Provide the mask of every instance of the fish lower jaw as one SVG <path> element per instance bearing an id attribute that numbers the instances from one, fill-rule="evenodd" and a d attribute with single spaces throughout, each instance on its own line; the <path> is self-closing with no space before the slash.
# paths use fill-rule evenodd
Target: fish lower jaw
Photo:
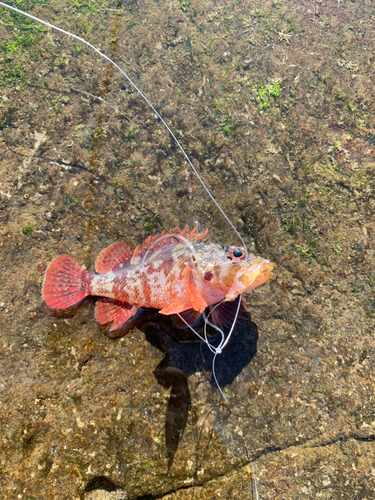
<path id="1" fill-rule="evenodd" d="M 245 291 L 246 290 L 242 289 L 240 290 L 236 290 L 228 293 L 225 298 L 224 301 L 225 302 L 227 302 L 235 300 L 239 295 Z"/>

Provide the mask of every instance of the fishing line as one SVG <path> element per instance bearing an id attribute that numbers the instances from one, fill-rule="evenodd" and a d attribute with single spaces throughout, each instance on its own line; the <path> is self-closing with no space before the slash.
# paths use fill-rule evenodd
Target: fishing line
<path id="1" fill-rule="evenodd" d="M 254 468 L 252 462 L 251 465 L 253 475 L 254 487 L 256 498 L 256 500 L 259 500 L 257 485 L 257 480 L 255 474 Z M 247 449 L 247 446 L 246 447 Z"/>
<path id="2" fill-rule="evenodd" d="M 106 55 L 93 45 L 82 38 L 78 36 L 17 8 L 4 3 L 0 1 L 0 5 L 4 7 L 27 17 L 35 21 L 75 39 L 92 49 L 96 53 L 115 67 L 126 79 L 129 83 L 143 99 L 155 114 L 165 127 L 177 145 L 206 192 L 215 205 L 231 227 L 239 239 L 245 251 L 246 257 L 248 256 L 247 248 L 243 239 L 235 227 L 209 190 L 194 166 L 180 143 L 170 128 L 159 113 L 142 92 L 121 68 L 121 67 Z M 217 381 L 214 366 L 216 357 L 228 343 L 236 323 L 241 301 L 241 296 L 240 298 L 235 318 L 230 331 L 226 339 L 223 331 L 219 328 L 217 328 L 222 336 L 219 346 L 216 348 L 210 344 L 205 333 L 206 339 L 200 336 L 185 320 L 179 313 L 178 315 L 180 318 L 209 348 L 214 353 L 213 366 L 213 375 L 216 383 L 225 401 L 227 401 Z M 184 238 L 179 236 L 192 251 L 193 246 Z M 143 263 L 150 250 L 148 250 L 142 262 Z"/>
<path id="3" fill-rule="evenodd" d="M 254 467 L 251 459 L 247 444 L 244 438 L 243 441 L 247 456 L 249 460 L 249 464 L 251 465 L 253 480 L 254 487 L 255 497 L 256 500 L 260 500 L 259 499 L 257 484 L 257 479 L 255 473 Z"/>
<path id="4" fill-rule="evenodd" d="M 238 317 L 239 312 L 241 304 L 242 294 L 240 294 L 236 311 L 232 325 L 229 333 L 226 339 L 222 339 L 222 341 L 216 349 L 215 352 L 219 353 L 220 354 L 229 341 L 231 336 Z M 223 334 L 222 330 L 218 327 L 210 322 L 208 319 L 212 312 L 224 302 L 225 302 L 225 299 L 215 305 L 210 311 L 211 312 L 207 315 L 207 321 L 205 321 L 205 325 L 204 330 L 206 340 L 207 338 L 206 329 L 207 323 L 213 328 L 218 330 L 220 332 L 219 333 Z M 203 314 L 205 319 L 206 320 L 206 319 L 204 313 Z"/>
<path id="5" fill-rule="evenodd" d="M 210 351 L 214 354 L 212 362 L 212 373 L 216 384 L 225 402 L 228 402 L 219 383 L 218 382 L 215 370 L 215 364 L 217 355 L 222 353 L 222 351 L 230 340 L 232 334 L 237 321 L 240 308 L 242 295 L 239 295 L 239 298 L 235 315 L 229 332 L 226 338 L 222 329 L 218 326 L 209 321 L 209 317 L 212 315 L 213 311 L 223 303 L 225 299 L 215 305 L 209 312 L 208 317 L 203 311 L 202 316 L 204 320 L 204 338 L 190 325 L 180 313 L 176 313 L 183 322 L 201 341 L 205 343 Z M 196 251 L 193 244 L 185 237 L 179 234 L 172 233 L 161 236 L 151 243 L 142 259 L 141 266 L 145 274 L 145 263 L 147 258 L 153 248 L 161 241 L 167 239 L 169 240 L 174 238 L 181 241 L 185 245 L 186 245 L 193 255 L 196 255 Z M 207 336 L 207 323 L 221 335 L 221 339 L 217 347 L 211 344 Z M 153 252 L 152 256 L 155 257 L 159 254 Z M 162 250 L 162 248 L 158 248 L 157 252 Z M 169 304 L 171 304 L 169 300 L 167 299 Z"/>
<path id="6" fill-rule="evenodd" d="M 205 314 L 204 316 L 205 322 L 204 327 L 204 331 L 205 341 L 210 350 L 214 354 L 212 362 L 212 373 L 216 384 L 225 402 L 229 404 L 225 396 L 217 379 L 215 369 L 215 364 L 217 355 L 222 353 L 222 351 L 229 341 L 233 332 L 238 317 L 241 301 L 242 295 L 239 295 L 238 303 L 234 319 L 232 323 L 231 328 L 226 339 L 224 332 L 217 326 L 212 324 L 208 319 L 216 307 L 220 306 L 225 300 L 222 301 L 215 305 L 215 307 L 211 309 L 209 314 L 206 319 Z M 218 330 L 221 335 L 221 341 L 217 347 L 211 345 L 208 340 L 207 335 L 207 324 L 214 328 Z"/>
<path id="7" fill-rule="evenodd" d="M 247 249 L 243 239 L 233 224 L 213 196 L 200 176 L 180 143 L 167 124 L 158 112 L 142 92 L 121 68 L 121 67 L 112 60 L 93 45 L 88 42 L 84 39 L 63 29 L 53 25 L 50 23 L 10 5 L 0 2 L 0 5 L 13 11 L 21 14 L 25 16 L 60 32 L 75 39 L 89 47 L 107 61 L 120 71 L 120 72 L 143 99 L 156 115 L 158 119 L 162 122 L 165 127 L 170 134 L 200 182 L 202 186 L 215 205 L 224 217 L 231 227 L 241 242 L 247 257 Z"/>

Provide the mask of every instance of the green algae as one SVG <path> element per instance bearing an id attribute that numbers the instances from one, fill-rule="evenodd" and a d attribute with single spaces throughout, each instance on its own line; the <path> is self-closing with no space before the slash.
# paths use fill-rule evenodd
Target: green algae
<path id="1" fill-rule="evenodd" d="M 33 225 L 27 225 L 22 228 L 22 234 L 27 235 L 31 235 L 34 230 L 36 226 L 35 224 Z"/>
<path id="2" fill-rule="evenodd" d="M 145 229 L 151 229 L 155 226 L 156 222 L 156 220 L 159 216 L 159 214 L 157 213 L 153 215 L 146 215 L 144 218 L 143 224 L 142 224 Z"/>
<path id="3" fill-rule="evenodd" d="M 268 110 L 270 108 L 271 104 L 269 97 L 273 97 L 275 99 L 279 97 L 283 89 L 281 86 L 282 82 L 281 80 L 267 85 L 263 84 L 257 84 L 253 89 L 254 94 L 255 96 L 255 100 L 258 106 L 259 110 L 264 111 Z"/>

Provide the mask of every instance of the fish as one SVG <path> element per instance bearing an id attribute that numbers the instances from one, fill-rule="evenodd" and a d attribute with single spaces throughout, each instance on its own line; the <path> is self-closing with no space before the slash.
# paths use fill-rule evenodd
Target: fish
<path id="1" fill-rule="evenodd" d="M 273 263 L 261 257 L 247 254 L 244 248 L 240 247 L 218 245 L 209 241 L 208 230 L 200 233 L 196 225 L 191 232 L 187 225 L 184 230 L 176 229 L 147 238 L 141 246 L 137 246 L 133 252 L 123 241 L 116 242 L 101 251 L 96 260 L 95 267 L 96 274 L 92 274 L 67 254 L 60 255 L 51 262 L 46 270 L 42 288 L 42 296 L 48 310 L 64 310 L 76 306 L 89 296 L 99 297 L 95 304 L 95 319 L 101 326 L 111 322 L 110 332 L 127 327 L 136 321 L 144 309 L 155 309 L 162 315 L 182 315 L 183 321 L 190 325 L 195 324 L 202 316 L 206 309 L 222 302 L 234 301 L 240 294 L 249 292 L 272 278 Z M 229 320 L 220 317 L 220 309 L 215 308 L 214 318 L 218 325 Z"/>

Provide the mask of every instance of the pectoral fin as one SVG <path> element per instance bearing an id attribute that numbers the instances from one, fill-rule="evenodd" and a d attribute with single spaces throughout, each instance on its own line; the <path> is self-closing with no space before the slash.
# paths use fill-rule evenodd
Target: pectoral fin
<path id="1" fill-rule="evenodd" d="M 191 304 L 193 309 L 202 313 L 204 312 L 208 305 L 206 301 L 195 284 L 193 271 L 189 265 L 186 265 L 185 269 L 183 273 L 183 277 L 185 282 L 187 296 Z"/>
<path id="2" fill-rule="evenodd" d="M 217 306 L 210 306 L 211 314 L 211 319 L 212 323 L 219 327 L 223 329 L 230 329 L 236 317 L 239 297 L 238 296 L 232 301 L 223 302 Z M 250 320 L 250 313 L 247 309 L 245 304 L 242 301 L 237 316 L 237 323 L 241 323 Z"/>

